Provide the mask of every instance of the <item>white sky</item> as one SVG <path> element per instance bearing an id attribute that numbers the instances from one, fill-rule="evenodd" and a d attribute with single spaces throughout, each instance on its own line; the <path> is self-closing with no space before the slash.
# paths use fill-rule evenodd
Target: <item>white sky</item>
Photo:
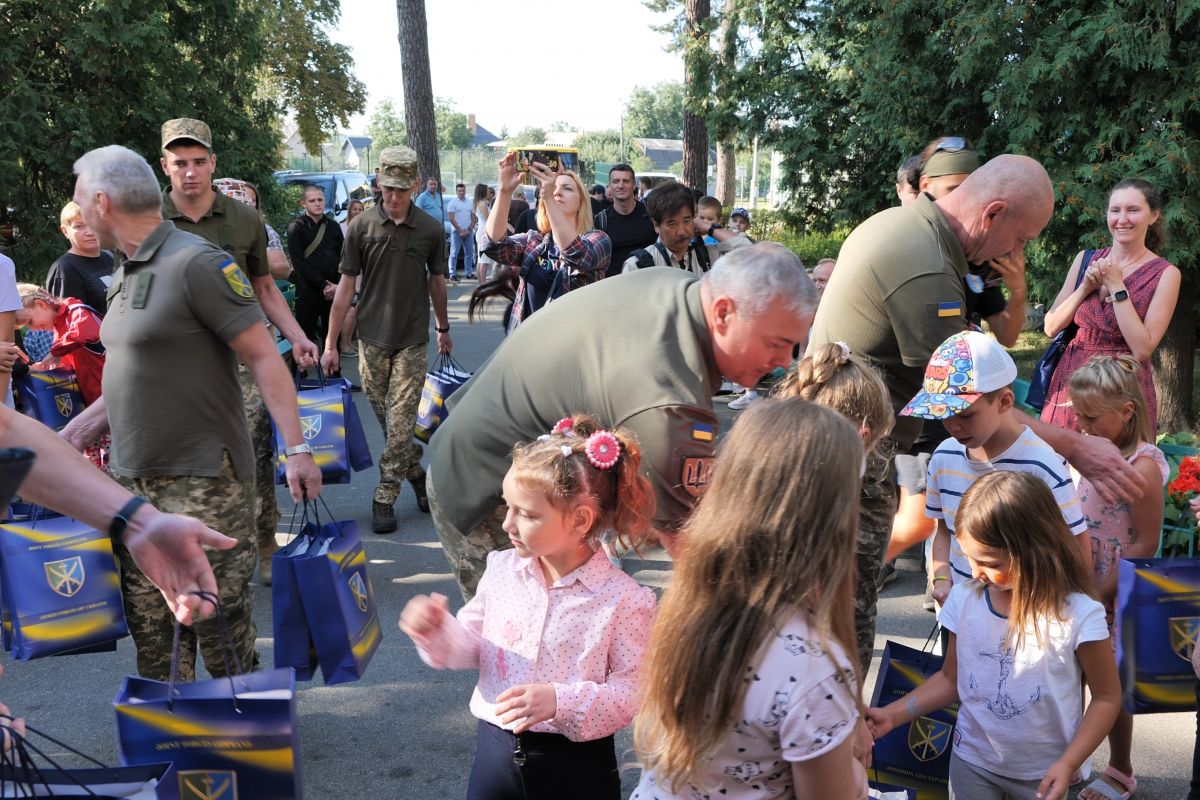
<path id="1" fill-rule="evenodd" d="M 527 126 L 547 127 L 561 118 L 579 130 L 618 129 L 624 101 L 635 86 L 651 86 L 662 81 L 684 79 L 681 55 L 664 51 L 668 36 L 650 29 L 667 18 L 653 13 L 637 0 L 426 0 L 433 95 L 450 99 L 459 112 L 476 114 L 478 123 L 497 135 L 506 124 L 511 134 Z M 343 0 L 341 23 L 330 38 L 353 48 L 356 76 L 367 86 L 367 113 L 351 119 L 349 133 L 361 134 L 378 103 L 391 97 L 399 109 L 403 101 L 396 7 L 393 0 Z M 542 32 L 550 28 L 569 32 L 551 37 Z"/>

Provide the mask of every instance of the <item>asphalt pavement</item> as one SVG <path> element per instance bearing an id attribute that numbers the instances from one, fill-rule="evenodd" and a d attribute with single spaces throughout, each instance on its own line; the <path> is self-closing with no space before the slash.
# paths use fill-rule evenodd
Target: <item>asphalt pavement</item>
<path id="1" fill-rule="evenodd" d="M 317 680 L 299 685 L 298 724 L 304 792 L 307 798 L 346 799 L 454 800 L 465 796 L 474 745 L 474 721 L 467 707 L 477 673 L 431 670 L 420 661 L 411 642 L 395 626 L 405 603 L 417 593 L 442 592 L 458 608 L 462 602 L 428 515 L 420 513 L 407 485 L 396 506 L 399 531 L 383 537 L 370 532 L 371 503 L 376 474 L 373 469 L 355 475 L 352 484 L 328 487 L 323 496 L 338 519 L 357 521 L 363 539 L 384 632 L 383 640 L 362 681 L 330 687 Z M 133 644 L 126 638 L 115 653 L 62 657 L 17 664 L 3 657 L 6 674 L 0 684 L 0 698 L 35 725 L 106 763 L 117 763 L 112 701 L 125 675 L 135 672 Z M 1141 800 L 1178 800 L 1186 796 L 1195 731 L 1195 714 L 1166 714 L 1136 717 L 1134 757 Z M 922 579 L 916 571 L 902 569 L 898 580 L 885 589 L 880 603 L 875 665 L 867 679 L 868 699 L 884 640 L 890 639 L 920 648 L 929 633 L 933 616 L 921 609 Z M 450 287 L 453 354 L 465 368 L 476 370 L 503 339 L 495 313 L 468 326 L 465 307 L 470 288 L 466 282 Z M 640 559 L 626 559 L 626 570 L 644 584 L 660 589 L 669 581 L 670 564 L 665 552 L 650 550 Z M 270 590 L 254 586 L 259 651 L 265 666 L 272 665 Z M 354 394 L 374 454 L 379 452 L 384 438 L 363 394 Z M 633 762 L 630 731 L 618 734 L 618 762 Z M 291 499 L 282 489 L 278 494 L 283 534 L 292 512 Z M 737 415 L 717 401 L 722 430 L 727 430 Z M 623 774 L 626 797 L 637 781 L 637 769 L 631 767 Z M 357 360 L 346 360 L 344 373 L 357 380 Z M 1093 759 L 1098 768 L 1106 764 L 1104 748 Z"/>

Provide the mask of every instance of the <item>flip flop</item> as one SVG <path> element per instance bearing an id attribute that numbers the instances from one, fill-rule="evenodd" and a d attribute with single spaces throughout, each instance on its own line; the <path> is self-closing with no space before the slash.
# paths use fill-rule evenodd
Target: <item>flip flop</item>
<path id="1" fill-rule="evenodd" d="M 1106 782 L 1102 778 L 1098 778 L 1093 781 L 1085 788 L 1109 800 L 1128 800 L 1137 792 L 1137 781 L 1133 775 L 1127 775 L 1109 765 L 1103 770 L 1102 775 L 1109 778 L 1122 786 L 1127 791 L 1123 793 Z"/>

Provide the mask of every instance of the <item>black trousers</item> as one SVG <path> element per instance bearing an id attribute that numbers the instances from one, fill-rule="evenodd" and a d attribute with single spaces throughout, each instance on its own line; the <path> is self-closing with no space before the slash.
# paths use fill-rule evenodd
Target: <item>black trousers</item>
<path id="1" fill-rule="evenodd" d="M 296 291 L 295 308 L 295 317 L 304 334 L 320 348 L 322 348 L 328 327 L 328 321 L 332 303 L 325 299 L 321 291 L 311 288 L 304 284 L 298 282 Z"/>
<path id="2" fill-rule="evenodd" d="M 559 800 L 566 797 L 575 800 L 620 800 L 620 779 L 617 768 L 613 736 L 586 742 L 574 742 L 561 735 L 529 732 L 517 735 L 478 719 L 475 760 L 471 771 L 467 800 Z"/>

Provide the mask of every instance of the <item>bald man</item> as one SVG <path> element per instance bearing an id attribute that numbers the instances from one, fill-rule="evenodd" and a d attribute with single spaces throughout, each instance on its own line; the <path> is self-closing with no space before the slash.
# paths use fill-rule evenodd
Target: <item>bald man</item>
<path id="1" fill-rule="evenodd" d="M 1038 162 L 1025 156 L 1001 155 L 980 167 L 952 192 L 937 200 L 922 193 L 913 204 L 881 211 L 858 226 L 845 241 L 837 259 L 837 279 L 827 286 L 811 329 L 810 347 L 840 340 L 879 366 L 897 412 L 919 391 L 928 358 L 943 340 L 967 327 L 964 281 L 970 262 L 985 263 L 998 258 L 1020 256 L 1026 243 L 1038 236 L 1053 213 L 1054 193 L 1048 174 Z M 876 582 L 890 534 L 897 493 L 891 461 L 876 457 L 868 467 L 861 498 L 855 626 L 864 671 L 870 664 L 874 646 Z M 1140 494 L 1140 481 L 1110 443 L 1100 437 L 1084 437 L 1057 429 L 1043 433 L 1043 426 L 1031 419 L 1025 422 L 1112 498 Z M 895 453 L 906 453 L 920 432 L 920 420 L 898 416 L 892 435 Z"/>

